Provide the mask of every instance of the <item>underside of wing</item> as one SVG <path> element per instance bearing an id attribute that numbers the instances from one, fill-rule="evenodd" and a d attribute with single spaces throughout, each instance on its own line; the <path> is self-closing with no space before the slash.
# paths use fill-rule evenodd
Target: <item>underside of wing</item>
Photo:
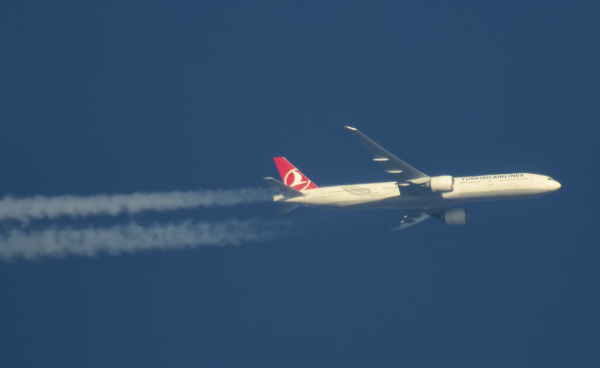
<path id="1" fill-rule="evenodd" d="M 402 230 L 406 228 L 417 224 L 426 220 L 430 217 L 427 213 L 423 212 L 415 211 L 411 210 L 403 219 L 400 224 L 397 228 L 391 229 L 391 231 L 395 231 Z"/>
<path id="2" fill-rule="evenodd" d="M 447 209 L 439 207 L 441 208 L 413 209 L 409 210 L 406 216 L 402 220 L 400 224 L 397 228 L 391 229 L 391 231 L 395 231 L 402 230 L 406 228 L 417 224 L 426 220 L 431 217 L 438 217 Z"/>
<path id="3" fill-rule="evenodd" d="M 393 175 L 398 183 L 409 183 L 420 184 L 428 181 L 429 177 L 425 174 L 412 167 L 383 148 L 355 128 L 346 126 L 346 128 L 350 130 L 371 153 L 374 157 L 374 161 L 382 163 L 387 173 L 389 173 Z"/>

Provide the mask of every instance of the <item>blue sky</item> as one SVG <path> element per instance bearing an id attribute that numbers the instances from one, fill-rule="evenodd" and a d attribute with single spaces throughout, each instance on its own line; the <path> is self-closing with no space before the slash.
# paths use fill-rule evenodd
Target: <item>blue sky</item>
<path id="1" fill-rule="evenodd" d="M 393 232 L 404 212 L 388 210 L 341 212 L 301 208 L 285 216 L 298 224 L 291 236 L 245 245 L 84 257 L 0 263 L 0 367 L 163 367 L 316 366 L 597 367 L 600 363 L 600 281 L 596 199 L 600 98 L 599 6 L 594 2 L 261 2 L 7 1 L 0 3 L 0 196 L 79 195 L 264 187 L 261 177 L 278 175 L 272 157 L 285 156 L 319 186 L 390 180 L 343 125 L 355 126 L 384 147 L 428 175 L 477 175 L 523 171 L 553 176 L 563 187 L 551 195 L 525 200 L 468 203 L 470 224 L 454 227 L 432 220 L 402 232 Z M 269 221 L 282 219 L 273 203 L 227 208 L 202 208 L 160 213 L 32 221 L 26 229 L 102 226 L 255 218 Z M 3 222 L 3 232 L 21 224 Z"/>

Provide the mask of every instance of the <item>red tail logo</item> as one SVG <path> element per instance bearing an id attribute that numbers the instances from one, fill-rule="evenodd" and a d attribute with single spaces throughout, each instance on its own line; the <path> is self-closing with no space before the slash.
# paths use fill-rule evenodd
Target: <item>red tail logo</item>
<path id="1" fill-rule="evenodd" d="M 319 188 L 313 183 L 304 175 L 288 161 L 283 157 L 276 157 L 274 159 L 283 181 L 285 185 L 289 186 L 297 190 L 305 190 Z"/>

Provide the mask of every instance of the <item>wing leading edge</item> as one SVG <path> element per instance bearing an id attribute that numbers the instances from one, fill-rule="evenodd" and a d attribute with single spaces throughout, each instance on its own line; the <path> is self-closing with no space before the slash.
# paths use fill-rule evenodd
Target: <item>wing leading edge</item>
<path id="1" fill-rule="evenodd" d="M 412 167 L 383 148 L 355 128 L 346 126 L 371 153 L 374 157 L 373 160 L 382 163 L 387 173 L 392 174 L 398 183 L 418 183 L 427 181 L 429 177 L 425 174 Z"/>
<path id="2" fill-rule="evenodd" d="M 421 185 L 429 181 L 430 177 L 416 169 L 392 154 L 379 145 L 355 128 L 346 126 L 370 152 L 374 156 L 373 161 L 380 162 L 384 167 L 386 172 L 393 175 L 399 185 L 407 188 L 408 191 L 419 189 Z M 438 217 L 440 213 L 444 212 L 445 208 L 423 208 L 419 209 L 410 209 L 397 228 L 392 229 L 392 231 L 402 230 L 422 222 L 433 216 Z"/>

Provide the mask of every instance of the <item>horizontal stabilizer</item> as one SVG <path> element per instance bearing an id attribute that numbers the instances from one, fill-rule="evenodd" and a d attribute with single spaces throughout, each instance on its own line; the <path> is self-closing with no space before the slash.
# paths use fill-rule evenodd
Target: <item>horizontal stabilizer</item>
<path id="1" fill-rule="evenodd" d="M 271 177 L 269 177 L 262 179 L 264 180 L 280 194 L 287 198 L 291 198 L 304 196 L 305 195 L 301 192 L 282 183 Z"/>
<path id="2" fill-rule="evenodd" d="M 280 210 L 279 212 L 282 214 L 285 214 L 290 212 L 300 206 L 299 204 L 295 203 L 283 203 L 283 205 Z"/>

